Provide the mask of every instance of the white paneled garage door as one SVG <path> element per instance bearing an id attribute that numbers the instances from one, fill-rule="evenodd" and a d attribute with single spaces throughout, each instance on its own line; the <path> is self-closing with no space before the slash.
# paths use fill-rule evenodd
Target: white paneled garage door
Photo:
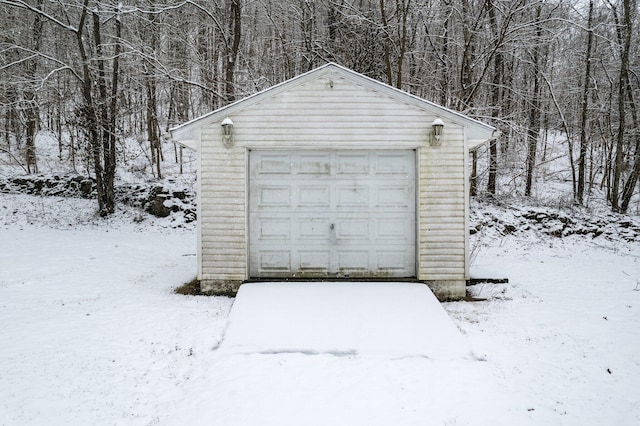
<path id="1" fill-rule="evenodd" d="M 415 150 L 321 151 L 304 151 L 250 151 L 250 177 L 249 210 L 250 277 L 291 277 L 308 278 L 339 277 L 415 277 Z"/>

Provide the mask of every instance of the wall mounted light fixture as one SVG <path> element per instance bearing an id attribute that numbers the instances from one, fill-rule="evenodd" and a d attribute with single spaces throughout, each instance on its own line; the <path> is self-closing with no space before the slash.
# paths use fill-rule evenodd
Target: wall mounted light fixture
<path id="1" fill-rule="evenodd" d="M 233 121 L 227 117 L 221 123 L 223 139 L 223 145 L 228 148 L 232 147 L 234 144 L 233 125 Z"/>
<path id="2" fill-rule="evenodd" d="M 444 126 L 444 122 L 439 118 L 435 118 L 432 124 L 432 130 L 430 134 L 429 142 L 432 147 L 437 147 L 441 145 L 441 138 L 443 131 Z"/>

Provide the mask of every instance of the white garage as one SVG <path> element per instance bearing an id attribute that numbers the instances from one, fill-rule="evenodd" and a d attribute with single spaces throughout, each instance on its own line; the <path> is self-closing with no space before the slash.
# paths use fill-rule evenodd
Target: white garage
<path id="1" fill-rule="evenodd" d="M 495 128 L 374 80 L 340 66 L 330 63 L 170 130 L 172 139 L 198 151 L 198 276 L 203 290 L 215 294 L 234 294 L 241 284 L 250 280 L 341 279 L 413 280 L 427 284 L 441 299 L 463 298 L 469 273 L 468 212 L 468 150 L 491 139 Z"/>
<path id="2" fill-rule="evenodd" d="M 340 150 L 328 151 L 302 150 L 298 151 L 250 151 L 249 156 L 249 277 L 254 278 L 274 277 L 281 278 L 415 277 L 415 226 L 416 222 L 415 173 L 415 150 Z"/>

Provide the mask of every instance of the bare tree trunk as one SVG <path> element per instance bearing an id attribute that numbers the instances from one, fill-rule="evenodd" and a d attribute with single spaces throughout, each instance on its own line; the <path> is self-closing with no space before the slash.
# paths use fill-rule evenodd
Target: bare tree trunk
<path id="1" fill-rule="evenodd" d="M 58 159 L 61 160 L 63 159 L 63 144 L 62 121 L 62 107 L 63 103 L 61 99 L 60 90 L 59 83 L 60 85 L 60 76 L 58 76 L 56 85 L 57 84 L 55 100 L 55 126 L 58 143 Z"/>
<path id="2" fill-rule="evenodd" d="M 25 103 L 28 105 L 25 107 L 26 125 L 25 156 L 25 160 L 28 173 L 37 173 L 38 170 L 37 165 L 36 150 L 35 139 L 37 132 L 39 119 L 38 118 L 39 114 L 37 105 L 37 101 L 34 93 L 29 91 L 30 92 L 25 93 Z"/>
<path id="3" fill-rule="evenodd" d="M 161 167 L 161 161 L 162 159 L 159 132 L 159 127 L 157 115 L 157 102 L 155 81 L 152 76 L 147 76 L 145 79 L 145 83 L 147 96 L 146 109 L 146 116 L 147 138 L 149 142 L 151 152 L 152 170 L 155 166 L 155 176 L 160 179 L 162 178 Z"/>
<path id="4" fill-rule="evenodd" d="M 473 105 L 473 100 L 471 95 L 473 79 L 473 69 L 475 45 L 475 36 L 471 22 L 463 22 L 462 30 L 464 41 L 464 46 L 462 54 L 459 77 L 459 84 L 460 88 L 457 108 L 463 111 L 469 109 Z M 461 3 L 463 19 L 471 18 L 470 6 L 469 4 L 470 0 L 461 0 Z"/>
<path id="5" fill-rule="evenodd" d="M 540 120 L 541 116 L 540 107 L 540 83 L 541 73 L 540 48 L 542 32 L 542 28 L 539 22 L 540 19 L 542 6 L 539 4 L 536 11 L 536 20 L 537 24 L 535 44 L 532 54 L 533 78 L 533 88 L 529 110 L 529 119 L 527 133 L 528 147 L 526 165 L 526 175 L 525 196 L 531 196 L 533 183 L 533 177 L 536 163 L 537 145 L 540 127 Z"/>
<path id="6" fill-rule="evenodd" d="M 627 73 L 626 82 L 626 90 L 628 95 L 632 118 L 635 131 L 634 134 L 635 143 L 633 157 L 633 165 L 629 177 L 625 183 L 621 198 L 620 211 L 626 213 L 635 188 L 640 177 L 640 121 L 632 87 Z M 625 0 L 625 20 L 627 23 L 627 38 L 632 32 L 632 8 L 628 6 L 629 0 Z"/>
<path id="7" fill-rule="evenodd" d="M 305 52 L 302 56 L 306 63 L 304 69 L 305 71 L 309 71 L 313 69 L 316 63 L 316 56 L 314 44 L 315 32 L 315 13 L 316 3 L 306 0 L 302 0 L 300 6 L 302 12 L 301 17 L 301 30 L 304 46 L 305 47 L 304 52 Z"/>
<path id="8" fill-rule="evenodd" d="M 40 112 L 35 92 L 31 87 L 36 79 L 37 62 L 34 57 L 28 61 L 26 65 L 26 73 L 28 84 L 27 88 L 24 93 L 26 127 L 25 160 L 28 173 L 37 173 L 38 169 L 37 164 L 35 140 L 38 129 Z M 34 16 L 32 32 L 31 50 L 36 53 L 40 48 L 43 26 L 43 21 L 39 13 Z M 38 0 L 37 5 L 37 10 L 42 10 L 43 4 L 43 0 Z"/>
<path id="9" fill-rule="evenodd" d="M 98 72 L 97 84 L 98 92 L 97 119 L 99 128 L 97 132 L 99 136 L 95 142 L 97 146 L 97 159 L 94 153 L 94 160 L 100 162 L 99 169 L 102 175 L 100 182 L 97 188 L 99 203 L 102 207 L 99 212 L 102 217 L 115 212 L 115 206 L 112 170 L 115 170 L 115 164 L 111 164 L 112 151 L 115 155 L 115 146 L 111 146 L 111 133 L 114 129 L 111 126 L 110 110 L 108 100 L 109 98 L 105 66 L 105 61 L 101 36 L 101 26 L 99 14 L 96 12 L 92 12 L 93 24 L 93 39 L 96 48 Z M 98 173 L 98 169 L 96 169 L 96 176 Z"/>
<path id="10" fill-rule="evenodd" d="M 624 166 L 624 144 L 626 120 L 625 119 L 625 104 L 629 65 L 629 57 L 632 28 L 631 15 L 631 0 L 623 0 L 624 26 L 624 40 L 621 53 L 620 72 L 618 82 L 619 86 L 618 97 L 618 112 L 619 116 L 618 129 L 616 144 L 615 159 L 611 192 L 611 205 L 613 211 L 620 212 L 621 208 L 619 202 L 619 193 L 620 183 Z"/>
<path id="11" fill-rule="evenodd" d="M 586 158 L 588 149 L 587 130 L 588 98 L 590 85 L 591 73 L 591 55 L 593 40 L 593 9 L 594 7 L 593 0 L 590 0 L 589 5 L 588 22 L 587 27 L 588 33 L 587 46 L 585 58 L 585 71 L 583 95 L 582 101 L 581 122 L 580 145 L 580 154 L 578 160 L 578 173 L 577 186 L 575 196 L 575 201 L 582 206 L 583 202 L 585 182 Z"/>
<path id="12" fill-rule="evenodd" d="M 400 36 L 398 58 L 397 68 L 396 85 L 397 89 L 402 89 L 403 79 L 403 66 L 407 48 L 407 21 L 411 4 L 411 0 L 396 0 L 396 13 L 400 13 Z"/>
<path id="13" fill-rule="evenodd" d="M 439 77 L 440 93 L 440 104 L 444 106 L 448 106 L 449 90 L 449 84 L 451 76 L 449 74 L 449 64 L 448 60 L 449 48 L 450 3 L 450 0 L 446 0 L 442 2 L 446 7 L 444 11 L 446 17 L 443 23 L 443 31 L 441 53 L 441 73 Z"/>
<path id="14" fill-rule="evenodd" d="M 226 45 L 227 47 L 225 69 L 225 95 L 227 102 L 231 103 L 236 100 L 235 87 L 235 81 L 234 77 L 236 66 L 237 56 L 238 56 L 241 37 L 241 32 L 242 28 L 241 23 L 241 0 L 230 0 L 230 9 L 229 30 L 228 39 Z"/>
<path id="15" fill-rule="evenodd" d="M 169 54 L 167 59 L 178 78 L 170 78 L 169 91 L 167 129 L 177 124 L 181 124 L 189 120 L 189 108 L 191 95 L 189 86 L 186 82 L 190 73 L 187 46 L 178 37 L 174 37 L 169 40 Z M 183 15 L 181 10 L 179 15 L 181 25 L 185 25 L 186 16 Z"/>
<path id="16" fill-rule="evenodd" d="M 386 81 L 387 85 L 392 85 L 393 83 L 391 60 L 390 51 L 390 29 L 387 18 L 385 0 L 380 0 L 379 3 L 380 10 L 383 30 L 383 41 L 384 61 Z"/>
<path id="17" fill-rule="evenodd" d="M 69 134 L 70 144 L 69 151 L 70 149 L 70 158 L 72 166 L 72 170 L 77 173 L 76 164 L 76 160 L 75 156 L 76 154 L 75 143 L 75 139 L 74 132 L 70 130 Z"/>
<path id="18" fill-rule="evenodd" d="M 112 65 L 111 91 L 110 95 L 109 110 L 108 154 L 105 159 L 106 163 L 107 177 L 107 188 L 109 203 L 109 213 L 115 212 L 115 180 L 117 160 L 116 157 L 116 150 L 117 116 L 118 86 L 120 75 L 120 57 L 122 49 L 121 38 L 122 40 L 122 27 L 119 8 L 114 18 L 115 36 Z"/>
<path id="19" fill-rule="evenodd" d="M 476 149 L 471 151 L 472 159 L 472 168 L 470 176 L 470 196 L 477 196 L 477 186 L 478 188 L 477 176 L 478 154 Z"/>
<path id="20" fill-rule="evenodd" d="M 98 108 L 98 116 L 101 129 L 99 142 L 102 155 L 102 168 L 103 176 L 97 190 L 99 199 L 102 203 L 101 215 L 105 216 L 115 211 L 115 190 L 114 186 L 116 163 L 116 116 L 119 64 L 121 28 L 119 15 L 116 15 L 114 23 L 116 29 L 111 82 L 111 88 L 109 92 L 105 65 L 106 61 L 103 50 L 100 16 L 97 12 L 93 12 L 93 35 L 97 54 L 98 76 L 97 83 L 100 102 Z"/>
<path id="21" fill-rule="evenodd" d="M 494 58 L 494 70 L 492 83 L 491 102 L 490 107 L 492 111 L 493 124 L 496 125 L 502 111 L 500 105 L 502 87 L 503 58 L 501 49 L 497 49 Z M 497 141 L 495 138 L 490 140 L 489 145 L 489 169 L 487 187 L 487 191 L 491 194 L 496 195 L 496 186 L 498 163 Z M 493 0 L 488 0 L 487 5 L 490 19 L 490 23 L 494 34 L 498 37 L 499 33 L 495 9 Z"/>
<path id="22" fill-rule="evenodd" d="M 93 76 L 89 66 L 89 60 L 84 39 L 84 30 L 88 7 L 89 0 L 84 0 L 82 8 L 77 31 L 75 33 L 77 45 L 82 65 L 82 81 L 83 111 L 84 127 L 88 134 L 90 147 L 93 160 L 95 177 L 98 193 L 98 202 L 99 214 L 102 216 L 108 214 L 108 207 L 105 203 L 104 190 L 104 173 L 101 155 L 98 117 L 92 91 Z"/>
<path id="23" fill-rule="evenodd" d="M 144 79 L 146 95 L 146 117 L 147 139 L 149 143 L 151 154 L 151 165 L 152 173 L 155 166 L 155 174 L 158 179 L 162 179 L 161 166 L 162 154 L 157 109 L 157 95 L 156 80 L 149 65 L 146 65 Z M 145 31 L 144 39 L 154 57 L 156 56 L 158 47 L 158 28 L 156 24 L 156 14 L 149 13 L 149 30 Z"/>

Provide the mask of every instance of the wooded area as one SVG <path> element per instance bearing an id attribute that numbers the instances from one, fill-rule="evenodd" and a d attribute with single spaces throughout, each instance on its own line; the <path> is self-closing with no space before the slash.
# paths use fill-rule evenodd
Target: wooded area
<path id="1" fill-rule="evenodd" d="M 511 175 L 519 193 L 532 195 L 537 166 L 548 161 L 549 144 L 560 144 L 568 162 L 574 203 L 585 206 L 594 187 L 603 191 L 613 211 L 627 212 L 640 175 L 640 127 L 637 100 L 640 95 L 638 9 L 635 0 L 587 0 L 576 2 L 557 0 L 207 0 L 144 0 L 140 1 L 82 0 L 0 0 L 0 150 L 19 153 L 27 173 L 38 171 L 36 134 L 44 129 L 56 135 L 60 154 L 97 179 L 99 211 L 104 215 L 114 212 L 113 188 L 117 162 L 122 160 L 121 141 L 131 137 L 146 145 L 156 178 L 162 175 L 162 135 L 169 128 L 331 61 L 496 126 L 503 134 L 489 145 L 487 171 L 479 170 L 472 191 L 500 193 L 497 176 Z"/>

